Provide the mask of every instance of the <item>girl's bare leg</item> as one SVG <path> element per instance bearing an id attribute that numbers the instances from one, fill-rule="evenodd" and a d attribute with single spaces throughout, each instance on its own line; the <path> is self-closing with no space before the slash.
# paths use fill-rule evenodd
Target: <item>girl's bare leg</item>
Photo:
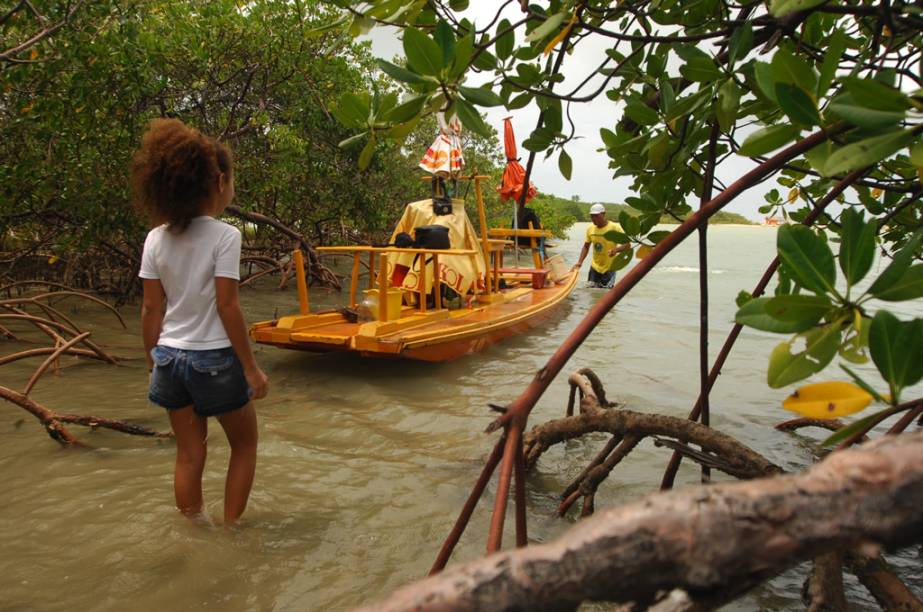
<path id="1" fill-rule="evenodd" d="M 200 514 L 203 508 L 202 489 L 202 478 L 207 452 L 207 420 L 195 413 L 191 405 L 180 409 L 168 410 L 171 426 L 175 436 L 177 449 L 174 483 L 176 506 L 184 515 L 193 516 Z"/>
<path id="2" fill-rule="evenodd" d="M 239 518 L 246 508 L 255 472 L 258 435 L 255 408 L 252 401 L 241 408 L 217 417 L 226 434 L 231 448 L 231 452 L 225 488 L 224 513 L 225 524 L 231 524 Z"/>

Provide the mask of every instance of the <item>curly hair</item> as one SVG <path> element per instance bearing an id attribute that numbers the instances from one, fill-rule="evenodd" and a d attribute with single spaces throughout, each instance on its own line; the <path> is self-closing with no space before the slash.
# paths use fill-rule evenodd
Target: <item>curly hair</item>
<path id="1" fill-rule="evenodd" d="M 165 223 L 170 231 L 180 233 L 188 227 L 192 219 L 204 213 L 215 193 L 218 175 L 223 172 L 229 179 L 234 165 L 230 152 L 224 145 L 177 120 L 160 118 L 150 122 L 142 138 L 141 146 L 134 154 L 131 166 L 131 180 L 136 208 L 157 224 Z"/>

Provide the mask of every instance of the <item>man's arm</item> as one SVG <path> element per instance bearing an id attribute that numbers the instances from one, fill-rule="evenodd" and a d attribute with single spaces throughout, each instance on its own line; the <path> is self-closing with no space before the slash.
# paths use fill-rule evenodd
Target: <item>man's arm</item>
<path id="1" fill-rule="evenodd" d="M 630 244 L 620 244 L 615 247 L 609 250 L 609 256 L 613 256 L 617 254 L 630 248 Z"/>
<path id="2" fill-rule="evenodd" d="M 251 348 L 244 318 L 239 304 L 238 293 L 239 280 L 233 278 L 215 277 L 216 301 L 216 309 L 234 350 L 244 369 L 245 377 L 253 392 L 253 399 L 262 399 L 268 393 L 268 380 L 266 376 L 257 364 Z"/>
<path id="3" fill-rule="evenodd" d="M 141 313 L 142 334 L 148 368 L 151 372 L 154 365 L 150 353 L 157 343 L 161 332 L 164 309 L 164 300 L 165 296 L 160 279 L 143 279 L 143 297 Z"/>
<path id="4" fill-rule="evenodd" d="M 579 269 L 583 262 L 589 252 L 590 246 L 590 242 L 585 242 L 583 246 L 582 250 L 577 262 L 573 267 L 573 269 Z"/>

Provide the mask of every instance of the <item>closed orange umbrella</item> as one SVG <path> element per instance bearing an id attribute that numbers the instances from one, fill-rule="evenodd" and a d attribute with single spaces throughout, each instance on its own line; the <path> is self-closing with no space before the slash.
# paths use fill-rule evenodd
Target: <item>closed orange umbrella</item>
<path id="1" fill-rule="evenodd" d="M 516 143 L 510 118 L 505 118 L 504 123 L 504 145 L 507 163 L 503 176 L 501 185 L 498 189 L 502 202 L 511 199 L 518 202 L 522 194 L 525 171 L 518 160 Z M 526 196 L 526 203 L 538 193 L 534 185 L 530 180 Z"/>

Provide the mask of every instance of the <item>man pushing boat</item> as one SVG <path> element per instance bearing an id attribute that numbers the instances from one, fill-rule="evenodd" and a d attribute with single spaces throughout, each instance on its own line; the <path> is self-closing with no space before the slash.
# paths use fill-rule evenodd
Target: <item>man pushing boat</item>
<path id="1" fill-rule="evenodd" d="M 617 223 L 606 218 L 606 211 L 603 204 L 597 203 L 590 207 L 590 216 L 592 223 L 587 230 L 585 242 L 578 260 L 573 268 L 579 270 L 592 245 L 593 255 L 588 276 L 588 287 L 609 288 L 613 286 L 615 278 L 615 271 L 613 267 L 617 254 L 629 248 L 628 244 L 619 244 L 611 240 L 608 235 L 611 232 L 624 233 L 621 226 Z"/>

